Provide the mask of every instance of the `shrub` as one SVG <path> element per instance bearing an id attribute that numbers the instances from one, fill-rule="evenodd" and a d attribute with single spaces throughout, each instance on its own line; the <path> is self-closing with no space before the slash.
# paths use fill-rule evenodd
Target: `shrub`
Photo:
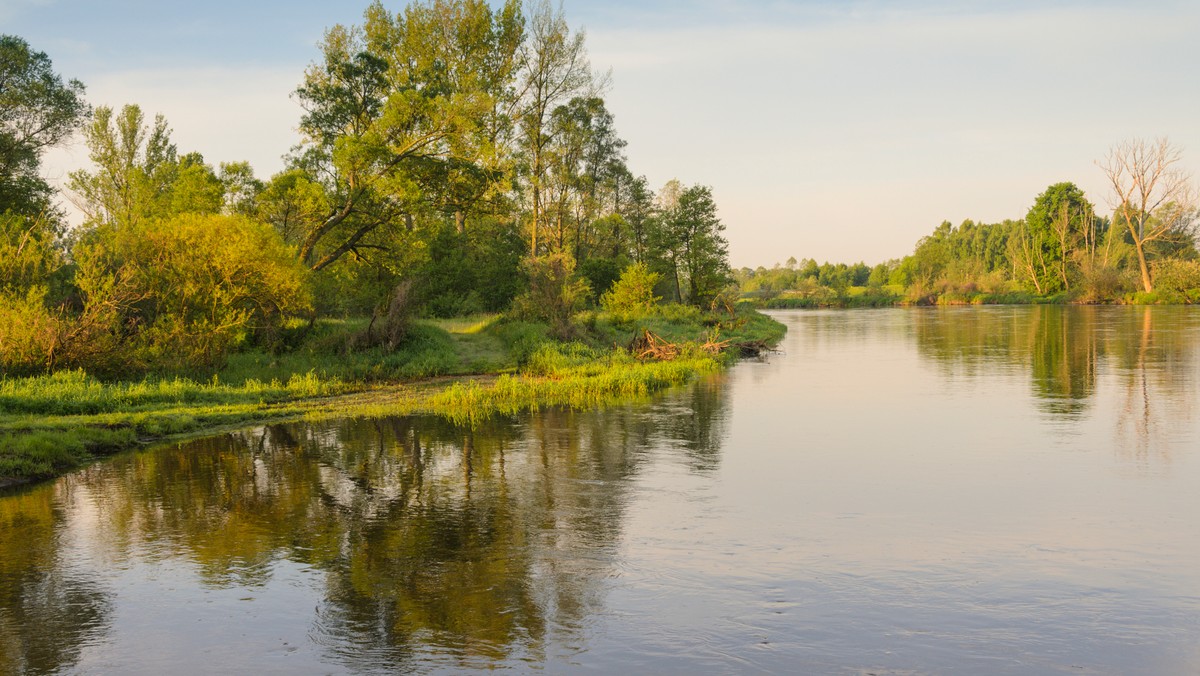
<path id="1" fill-rule="evenodd" d="M 560 339 L 569 339 L 573 333 L 571 322 L 573 315 L 584 307 L 591 295 L 591 289 L 587 281 L 575 275 L 575 261 L 569 254 L 554 253 L 545 256 L 527 259 L 524 266 L 529 279 L 529 290 L 514 300 L 514 313 L 520 318 L 541 320 L 549 323 L 553 334 Z"/>
<path id="2" fill-rule="evenodd" d="M 1200 260 L 1165 259 L 1156 262 L 1153 267 L 1153 278 L 1156 291 L 1183 302 L 1191 303 L 1200 298 Z"/>
<path id="3" fill-rule="evenodd" d="M 269 334 L 277 331 L 285 315 L 308 311 L 312 304 L 305 271 L 271 226 L 238 216 L 184 214 L 171 219 L 97 231 L 75 250 L 79 266 L 77 282 L 84 297 L 85 313 L 101 306 L 109 307 L 118 315 L 111 329 L 129 346 L 128 356 L 147 365 L 210 367 L 223 363 L 229 352 L 254 334 Z"/>
<path id="4" fill-rule="evenodd" d="M 662 276 L 652 271 L 643 263 L 636 263 L 627 267 L 622 273 L 620 277 L 601 298 L 601 306 L 612 315 L 617 321 L 624 322 L 648 315 L 660 298 L 654 295 L 654 288 Z"/>

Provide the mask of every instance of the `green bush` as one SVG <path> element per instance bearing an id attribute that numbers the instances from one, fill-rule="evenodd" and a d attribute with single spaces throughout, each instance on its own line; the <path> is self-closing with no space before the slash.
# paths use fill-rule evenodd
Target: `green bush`
<path id="1" fill-rule="evenodd" d="M 529 290 L 514 300 L 513 311 L 518 318 L 540 320 L 548 323 L 553 334 L 560 339 L 570 339 L 574 331 L 571 321 L 574 314 L 584 307 L 592 294 L 588 282 L 575 274 L 575 261 L 569 254 L 555 253 L 544 256 L 527 259 L 524 266 L 529 279 Z"/>
<path id="2" fill-rule="evenodd" d="M 148 367 L 211 367 L 221 365 L 229 353 L 256 333 L 277 333 L 285 316 L 309 311 L 313 304 L 305 270 L 272 227 L 243 217 L 187 214 L 160 221 L 148 221 L 125 227 L 101 228 L 76 249 L 80 272 L 77 278 L 86 308 L 108 307 L 114 310 L 109 330 L 121 332 L 130 362 Z M 79 366 L 94 366 L 82 359 Z"/>
<path id="3" fill-rule="evenodd" d="M 1200 298 L 1200 261 L 1194 260 L 1172 259 L 1164 259 L 1156 262 L 1153 267 L 1153 279 L 1156 291 L 1175 302 L 1192 303 Z"/>
<path id="4" fill-rule="evenodd" d="M 645 263 L 636 263 L 627 267 L 622 273 L 620 277 L 601 298 L 601 306 L 619 322 L 625 322 L 649 315 L 660 298 L 654 295 L 654 288 L 662 276 L 649 270 Z"/>

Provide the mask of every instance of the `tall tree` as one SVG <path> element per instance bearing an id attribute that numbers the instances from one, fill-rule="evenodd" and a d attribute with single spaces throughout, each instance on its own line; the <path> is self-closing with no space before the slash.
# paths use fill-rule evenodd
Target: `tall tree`
<path id="1" fill-rule="evenodd" d="M 1113 146 L 1104 161 L 1097 163 L 1108 178 L 1112 191 L 1114 219 L 1124 223 L 1137 254 L 1143 288 L 1147 292 L 1153 291 L 1153 282 L 1148 261 L 1148 246 L 1155 242 L 1191 241 L 1196 231 L 1196 196 L 1190 175 L 1179 166 L 1183 151 L 1164 137 L 1154 140 L 1132 139 Z"/>
<path id="2" fill-rule="evenodd" d="M 403 223 L 411 229 L 413 213 L 428 206 L 435 186 L 447 184 L 447 166 L 460 167 L 489 153 L 487 130 L 495 131 L 496 100 L 503 90 L 522 27 L 515 0 L 494 11 L 482 0 L 435 0 L 411 5 L 394 16 L 377 1 L 366 10 L 363 27 L 334 26 L 324 37 L 321 62 L 310 67 L 297 94 L 306 111 L 300 126 L 306 138 L 304 163 L 326 187 L 330 208 L 320 220 L 308 224 L 300 249 L 301 258 L 315 270 L 322 269 L 348 253 L 379 244 L 366 239 L 383 227 Z M 454 174 L 450 183 L 461 183 L 462 177 Z"/>
<path id="3" fill-rule="evenodd" d="M 1031 273 L 1038 276 L 1034 283 L 1041 293 L 1070 288 L 1072 268 L 1078 265 L 1078 254 L 1095 243 L 1095 220 L 1093 207 L 1079 188 L 1070 182 L 1062 182 L 1050 186 L 1038 196 L 1025 217 L 1024 248 Z"/>
<path id="4" fill-rule="evenodd" d="M 15 36 L 0 35 L 0 213 L 9 210 L 34 217 L 52 209 L 52 189 L 38 173 L 42 151 L 63 142 L 89 116 L 90 108 L 83 99 L 84 85 L 77 80 L 64 81 L 52 68 L 52 62 L 44 52 L 34 51 L 25 40 Z"/>
<path id="5" fill-rule="evenodd" d="M 725 227 L 716 215 L 716 205 L 709 187 L 698 185 L 684 189 L 675 180 L 663 187 L 660 195 L 665 196 L 662 223 L 658 232 L 657 247 L 660 258 L 669 264 L 669 270 L 674 279 L 677 299 L 695 305 L 702 305 L 711 301 L 731 280 L 731 270 L 728 262 L 727 243 L 722 234 Z"/>
<path id="6" fill-rule="evenodd" d="M 71 199 L 93 225 L 103 224 L 129 226 L 153 215 L 156 207 L 166 198 L 178 158 L 176 148 L 170 139 L 170 131 L 164 118 L 157 114 L 152 125 L 148 125 L 139 106 L 126 104 L 116 116 L 110 107 L 104 106 L 96 109 L 94 119 L 83 131 L 95 171 L 80 170 L 70 173 L 68 187 L 74 193 Z"/>
<path id="7" fill-rule="evenodd" d="M 551 128 L 551 115 L 556 108 L 576 97 L 594 92 L 596 85 L 584 46 L 585 32 L 571 33 L 560 8 L 555 9 L 549 0 L 543 0 L 534 7 L 529 18 L 528 34 L 520 49 L 520 106 L 518 116 L 530 193 L 530 254 L 537 256 L 539 231 L 543 227 L 544 195 L 550 169 L 548 156 L 553 138 Z"/>

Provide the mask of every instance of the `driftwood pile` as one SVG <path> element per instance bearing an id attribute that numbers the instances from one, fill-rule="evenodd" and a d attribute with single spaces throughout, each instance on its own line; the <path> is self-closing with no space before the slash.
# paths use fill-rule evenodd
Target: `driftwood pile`
<path id="1" fill-rule="evenodd" d="M 711 337 L 702 344 L 690 344 L 672 343 L 660 337 L 648 330 L 644 330 L 642 334 L 635 337 L 629 347 L 630 352 L 640 360 L 653 359 L 663 361 L 669 361 L 678 357 L 689 347 L 697 349 L 706 354 L 715 356 L 731 345 L 730 341 L 715 341 Z"/>

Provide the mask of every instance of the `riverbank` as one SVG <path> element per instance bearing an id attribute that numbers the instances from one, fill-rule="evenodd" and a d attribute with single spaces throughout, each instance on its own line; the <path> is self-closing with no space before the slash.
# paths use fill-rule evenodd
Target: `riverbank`
<path id="1" fill-rule="evenodd" d="M 103 382 L 81 371 L 65 371 L 46 376 L 0 380 L 0 486 L 39 480 L 63 474 L 95 458 L 175 436 L 205 434 L 222 428 L 289 419 L 429 413 L 467 421 L 547 406 L 593 407 L 649 394 L 719 369 L 743 351 L 771 347 L 782 338 L 785 327 L 766 316 L 743 307 L 734 315 L 706 315 L 689 308 L 668 308 L 650 317 L 621 323 L 600 312 L 580 316 L 576 340 L 550 340 L 546 326 L 491 317 L 418 323 L 401 346 L 393 351 L 350 349 L 355 323 L 322 327 L 297 348 L 279 356 L 259 351 L 235 355 L 223 370 L 202 381 L 198 376 L 162 375 L 133 382 Z"/>
<path id="2" fill-rule="evenodd" d="M 1006 305 L 1188 305 L 1200 302 L 1200 289 L 1193 292 L 1162 291 L 1150 292 L 1132 292 L 1113 297 L 1097 298 L 1081 293 L 1062 292 L 1040 295 L 1021 291 L 1003 292 L 965 292 L 951 291 L 915 296 L 893 288 L 851 287 L 843 292 L 827 289 L 817 292 L 784 292 L 769 298 L 748 296 L 744 301 L 760 309 L 809 309 L 832 308 L 840 309 L 921 306 Z"/>

